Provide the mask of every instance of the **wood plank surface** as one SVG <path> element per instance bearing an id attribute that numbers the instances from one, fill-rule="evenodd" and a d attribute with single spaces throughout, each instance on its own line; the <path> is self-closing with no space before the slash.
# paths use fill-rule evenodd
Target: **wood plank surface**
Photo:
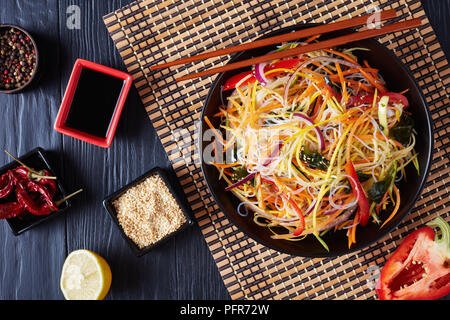
<path id="1" fill-rule="evenodd" d="M 73 206 L 64 217 L 57 218 L 17 237 L 13 236 L 6 222 L 0 222 L 0 237 L 2 258 L 0 262 L 0 299 L 63 299 L 58 285 L 62 265 L 67 254 L 73 250 L 84 248 L 98 252 L 110 263 L 113 274 L 112 287 L 107 299 L 228 299 L 229 295 L 198 227 L 194 226 L 142 258 L 135 257 L 102 206 L 102 200 L 108 195 L 153 167 L 158 166 L 170 170 L 170 164 L 147 116 L 136 91 L 133 86 L 127 102 L 111 149 L 104 149 L 61 135 L 52 129 L 74 62 L 79 57 L 122 70 L 126 70 L 102 20 L 102 16 L 131 2 L 127 1 L 67 1 L 49 0 L 45 2 L 20 1 L 16 4 L 9 0 L 0 12 L 1 23 L 19 24 L 34 34 L 42 47 L 41 56 L 46 59 L 45 73 L 40 81 L 30 91 L 12 96 L 0 95 L 3 116 L 1 121 L 0 144 L 11 152 L 20 155 L 38 146 L 50 151 L 52 160 L 68 191 L 83 187 L 86 191 L 73 202 Z M 77 4 L 81 13 L 80 29 L 69 29 L 66 23 L 72 12 L 67 13 L 67 7 Z M 0 152 L 0 165 L 10 161 L 6 155 Z"/>
<path id="2" fill-rule="evenodd" d="M 115 0 L 101 1 L 71 0 L 50 0 L 30 1 L 4 1 L 0 13 L 0 23 L 10 23 L 22 26 L 36 36 L 44 63 L 41 77 L 34 87 L 22 93 L 13 95 L 0 94 L 0 146 L 19 156 L 38 146 L 50 151 L 51 160 L 68 191 L 83 187 L 86 191 L 73 201 L 73 207 L 62 217 L 55 219 L 17 237 L 12 234 L 6 222 L 0 220 L 0 300 L 31 299 L 63 300 L 59 287 L 59 279 L 62 265 L 67 254 L 76 249 L 85 248 L 99 253 L 110 263 L 113 274 L 112 287 L 107 299 L 125 300 L 132 299 L 229 299 L 229 295 L 198 227 L 194 226 L 167 243 L 141 258 L 135 257 L 102 206 L 102 201 L 106 196 L 156 165 L 171 170 L 169 161 L 147 116 L 134 86 L 130 93 L 112 147 L 104 149 L 61 135 L 53 130 L 53 123 L 57 113 L 74 63 L 77 58 L 83 58 L 125 71 L 123 63 L 102 21 L 102 16 L 132 2 Z M 450 51 L 450 0 L 428 0 L 422 2 L 447 57 Z M 73 16 L 66 9 L 74 5 L 80 9 L 80 29 L 69 29 L 66 21 Z M 0 166 L 11 161 L 4 153 L 0 151 Z"/>

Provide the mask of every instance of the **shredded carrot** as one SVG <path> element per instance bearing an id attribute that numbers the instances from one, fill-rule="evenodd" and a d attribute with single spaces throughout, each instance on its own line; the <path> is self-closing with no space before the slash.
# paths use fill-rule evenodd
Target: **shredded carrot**
<path id="1" fill-rule="evenodd" d="M 380 228 L 381 228 L 385 225 L 391 220 L 392 220 L 398 211 L 400 206 L 400 193 L 398 188 L 394 184 L 393 188 L 396 196 L 395 207 L 391 214 L 390 215 L 384 222 Z"/>
<path id="2" fill-rule="evenodd" d="M 226 143 L 222 136 L 214 127 L 210 121 L 207 116 L 204 116 L 204 119 L 205 121 L 218 139 L 225 145 Z"/>
<path id="3" fill-rule="evenodd" d="M 377 139 L 385 141 L 389 141 L 393 143 L 396 146 L 401 149 L 405 148 L 404 147 L 401 143 L 389 137 L 386 137 L 381 134 L 377 133 L 375 136 Z M 359 139 L 363 141 L 372 140 L 374 139 L 374 135 L 361 135 L 363 136 L 358 136 Z"/>
<path id="4" fill-rule="evenodd" d="M 339 78 L 341 85 L 341 90 L 343 99 L 346 103 L 348 97 L 347 96 L 346 83 L 344 79 L 340 65 L 337 63 L 335 63 L 336 68 L 339 76 Z"/>
<path id="5" fill-rule="evenodd" d="M 329 98 L 329 92 L 328 89 L 324 98 L 324 100 L 318 112 L 317 116 L 315 116 L 311 117 L 315 120 L 316 119 L 321 119 L 322 116 L 324 111 L 325 111 L 326 105 L 327 107 L 327 102 Z"/>
<path id="6" fill-rule="evenodd" d="M 355 122 L 348 135 L 347 145 L 346 152 L 346 158 L 347 162 L 350 162 L 351 158 L 350 153 L 351 155 L 351 148 L 354 134 L 359 125 L 364 121 L 366 116 L 373 110 L 371 109 L 367 109 L 359 119 Z"/>
<path id="7" fill-rule="evenodd" d="M 356 245 L 356 230 L 359 219 L 359 210 L 358 210 L 354 217 L 353 224 L 349 231 L 349 249 L 354 242 Z"/>
<path id="8" fill-rule="evenodd" d="M 371 88 L 361 83 L 351 79 L 346 79 L 346 81 L 352 85 L 352 87 L 356 86 L 361 89 L 365 91 L 366 92 L 373 93 L 374 90 Z"/>
<path id="9" fill-rule="evenodd" d="M 246 207 L 254 211 L 254 223 L 265 227 L 273 233 L 273 238 L 300 242 L 309 232 L 319 237 L 332 224 L 331 230 L 347 229 L 348 248 L 357 243 L 356 236 L 357 228 L 362 233 L 364 228 L 359 226 L 362 211 L 358 209 L 354 215 L 349 216 L 342 214 L 358 205 L 353 192 L 349 192 L 349 178 L 345 172 L 345 165 L 351 160 L 359 176 L 366 175 L 360 182 L 365 194 L 369 194 L 369 190 L 395 161 L 405 177 L 405 166 L 415 157 L 414 138 L 406 147 L 380 131 L 379 111 L 376 102 L 377 94 L 385 92 L 385 84 L 378 69 L 371 67 L 367 61 L 359 65 L 353 54 L 329 49 L 301 55 L 302 62 L 315 59 L 296 74 L 295 82 L 288 82 L 297 67 L 273 69 L 265 73 L 270 82 L 266 84 L 255 81 L 240 86 L 230 93 L 227 106 L 220 107 L 216 115 L 222 123 L 217 130 L 205 116 L 205 123 L 213 130 L 216 137 L 214 143 L 216 155 L 219 148 L 227 157 L 229 163 L 211 162 L 220 173 L 219 178 L 225 180 L 228 186 L 234 185 L 232 191 Z M 369 198 L 371 213 L 377 213 L 392 206 L 396 206 L 382 227 L 398 213 L 401 198 L 398 189 L 395 185 L 393 191 L 384 193 L 381 203 L 377 204 Z M 349 99 L 366 94 L 373 96 L 373 102 L 350 107 Z M 394 117 L 389 117 L 389 131 L 400 122 L 398 111 Z M 393 103 L 388 104 L 389 113 L 397 111 Z M 235 176 L 241 176 L 241 183 L 236 183 Z M 222 139 L 222 129 L 228 134 Z M 327 88 L 328 79 L 334 83 Z M 230 148 L 231 158 L 225 153 Z M 306 41 L 316 41 L 315 36 Z M 350 67 L 346 61 L 356 65 Z M 320 237 L 321 244 L 328 249 Z"/>
<path id="10" fill-rule="evenodd" d="M 371 68 L 367 61 L 368 60 L 364 60 L 363 62 L 366 67 L 364 70 L 371 74 L 376 80 L 381 81 L 382 81 L 380 77 L 379 78 L 378 70 Z"/>
<path id="11" fill-rule="evenodd" d="M 380 202 L 376 207 L 377 212 L 379 212 L 382 206 L 385 202 L 387 199 L 388 195 L 388 191 L 386 191 L 381 201 Z"/>
<path id="12" fill-rule="evenodd" d="M 348 55 L 338 51 L 331 49 L 325 49 L 325 51 L 339 56 L 348 61 L 357 65 L 359 65 L 358 62 Z"/>
<path id="13" fill-rule="evenodd" d="M 372 85 L 378 89 L 381 93 L 383 93 L 387 92 L 387 89 L 382 85 L 377 82 L 370 74 L 366 72 L 361 68 L 360 71 Z"/>
<path id="14" fill-rule="evenodd" d="M 242 164 L 238 162 L 227 164 L 211 162 L 210 164 L 215 166 L 217 167 L 224 168 L 228 168 L 240 165 Z"/>
<path id="15" fill-rule="evenodd" d="M 334 73 L 329 70 L 328 68 L 321 64 L 317 62 L 313 62 L 312 64 L 318 67 L 322 67 L 322 69 L 326 71 L 329 75 L 333 75 Z"/>

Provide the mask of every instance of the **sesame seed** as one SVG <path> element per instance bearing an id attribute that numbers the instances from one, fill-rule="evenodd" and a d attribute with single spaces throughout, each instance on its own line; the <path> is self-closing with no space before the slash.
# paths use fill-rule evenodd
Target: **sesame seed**
<path id="1" fill-rule="evenodd" d="M 113 203 L 117 213 L 117 218 L 125 234 L 141 249 L 153 244 L 179 229 L 186 221 L 186 217 L 163 180 L 158 174 L 154 174 L 138 184 L 132 187 L 116 199 Z"/>

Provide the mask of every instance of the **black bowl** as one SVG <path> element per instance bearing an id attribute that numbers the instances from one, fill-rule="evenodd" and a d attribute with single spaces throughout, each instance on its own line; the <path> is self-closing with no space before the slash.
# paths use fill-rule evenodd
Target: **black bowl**
<path id="1" fill-rule="evenodd" d="M 171 179 L 169 175 L 162 168 L 156 167 L 150 170 L 115 192 L 104 199 L 103 205 L 119 230 L 122 236 L 137 257 L 140 257 L 146 254 L 155 248 L 166 242 L 190 226 L 194 225 L 194 216 L 186 197 L 182 190 L 181 186 L 177 180 Z M 186 222 L 179 228 L 153 244 L 141 249 L 126 235 L 118 220 L 116 210 L 112 202 L 115 200 L 129 189 L 140 183 L 154 174 L 156 174 L 160 176 L 175 199 L 181 210 L 184 214 L 186 218 Z"/>
<path id="2" fill-rule="evenodd" d="M 41 224 L 42 223 L 61 215 L 66 210 L 71 206 L 70 200 L 66 200 L 59 206 L 59 210 L 48 215 L 38 216 L 28 213 L 22 215 L 18 217 L 7 219 L 7 221 L 14 235 L 19 235 Z M 56 193 L 54 199 L 59 200 L 67 196 L 59 177 L 57 176 L 51 166 L 44 149 L 39 147 L 18 158 L 18 159 L 29 167 L 39 170 L 45 169 L 45 170 L 49 171 L 52 176 L 56 176 L 59 178 L 56 181 L 57 185 Z M 3 175 L 7 171 L 20 166 L 20 164 L 15 161 L 13 161 L 8 164 L 0 168 L 0 175 Z M 5 199 L 0 199 L 0 203 L 12 202 L 16 201 L 15 196 L 11 195 Z"/>
<path id="3" fill-rule="evenodd" d="M 223 179 L 219 181 L 219 174 L 216 168 L 203 162 L 203 152 L 210 142 L 202 139 L 205 131 L 209 128 L 204 121 L 204 116 L 208 116 L 215 127 L 219 126 L 219 120 L 211 115 L 218 113 L 218 108 L 226 98 L 223 94 L 221 88 L 226 80 L 232 76 L 249 69 L 243 69 L 226 72 L 218 75 L 209 92 L 203 108 L 201 126 L 199 138 L 199 146 L 202 170 L 208 186 L 219 207 L 234 224 L 249 237 L 270 248 L 291 255 L 307 257 L 331 257 L 345 254 L 365 248 L 379 240 L 393 230 L 410 211 L 413 207 L 423 189 L 429 170 L 431 161 L 433 144 L 433 132 L 430 114 L 422 93 L 410 72 L 395 55 L 377 41 L 371 39 L 352 43 L 342 47 L 365 47 L 371 51 L 358 51 L 354 53 L 362 60 L 367 60 L 372 67 L 379 69 L 381 74 L 386 81 L 389 90 L 397 92 L 409 89 L 406 95 L 410 103 L 409 110 L 415 120 L 415 129 L 417 133 L 416 149 L 420 166 L 420 176 L 412 165 L 407 165 L 406 172 L 408 178 L 407 182 L 403 180 L 399 185 L 402 200 L 399 211 L 395 217 L 381 229 L 374 223 L 369 223 L 365 228 L 360 228 L 357 237 L 357 243 L 349 249 L 345 230 L 336 232 L 328 232 L 322 237 L 329 247 L 328 253 L 313 235 L 299 241 L 273 240 L 271 231 L 257 225 L 253 221 L 253 214 L 249 214 L 245 217 L 237 213 L 237 207 L 240 202 L 232 193 L 224 190 L 227 185 Z M 230 63 L 265 54 L 274 49 L 274 47 L 266 47 L 236 54 L 230 61 Z M 314 24 L 305 24 L 278 30 L 265 35 L 264 38 L 312 26 Z M 324 35 L 320 38 L 325 39 L 342 35 L 351 32 L 347 30 Z M 386 219 L 385 214 L 381 218 Z"/>

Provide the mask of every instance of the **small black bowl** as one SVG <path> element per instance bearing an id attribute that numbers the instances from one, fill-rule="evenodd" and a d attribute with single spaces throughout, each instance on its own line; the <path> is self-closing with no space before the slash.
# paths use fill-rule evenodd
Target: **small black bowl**
<path id="1" fill-rule="evenodd" d="M 35 57 L 36 61 L 34 69 L 32 71 L 33 73 L 30 79 L 20 87 L 15 88 L 11 89 L 0 89 L 0 93 L 4 93 L 8 94 L 17 93 L 23 90 L 28 87 L 33 81 L 36 77 L 37 72 L 38 74 L 39 64 L 39 55 L 38 48 L 37 44 L 35 40 L 30 34 L 29 32 L 19 26 L 7 24 L 0 24 L 0 32 L 3 32 L 4 30 L 11 29 L 11 28 L 16 30 L 20 32 L 29 37 L 33 45 L 35 52 Z"/>
<path id="2" fill-rule="evenodd" d="M 54 212 L 48 215 L 42 216 L 37 216 L 30 213 L 26 213 L 18 217 L 6 219 L 14 235 L 19 235 L 31 229 L 44 222 L 59 216 L 67 209 L 71 206 L 70 200 L 65 200 L 59 207 L 60 210 Z M 46 169 L 52 176 L 56 176 L 47 158 L 45 150 L 39 147 L 18 158 L 22 162 L 33 169 L 40 170 Z M 66 193 L 59 179 L 56 180 L 57 188 L 54 199 L 58 200 L 66 197 Z M 0 175 L 2 175 L 9 170 L 13 169 L 20 166 L 19 162 L 14 161 L 0 168 Z M 4 203 L 16 201 L 15 195 L 10 195 L 8 198 L 0 199 L 0 203 Z"/>
<path id="3" fill-rule="evenodd" d="M 203 120 L 206 115 L 215 127 L 219 127 L 219 119 L 213 116 L 229 93 L 222 93 L 222 87 L 227 79 L 236 74 L 249 70 L 249 68 L 234 70 L 219 74 L 211 87 L 206 99 L 200 119 L 202 119 L 199 135 L 199 146 L 202 171 L 209 189 L 218 205 L 229 219 L 234 224 L 249 237 L 270 248 L 287 254 L 312 258 L 333 257 L 353 252 L 367 247 L 384 237 L 396 227 L 412 209 L 424 187 L 430 169 L 433 146 L 433 128 L 429 111 L 425 100 L 421 91 L 410 72 L 395 55 L 373 38 L 352 43 L 342 47 L 365 47 L 371 51 L 359 51 L 355 54 L 362 60 L 367 60 L 372 67 L 378 69 L 385 80 L 389 90 L 396 92 L 409 89 L 405 94 L 411 104 L 408 109 L 415 121 L 416 139 L 416 148 L 420 169 L 420 176 L 415 170 L 414 166 L 410 165 L 405 168 L 408 178 L 407 182 L 403 180 L 399 185 L 402 201 L 398 212 L 395 217 L 382 228 L 374 223 L 370 223 L 358 232 L 357 243 L 349 249 L 345 230 L 326 233 L 322 238 L 330 248 L 328 253 L 314 236 L 308 236 L 301 241 L 288 241 L 272 239 L 272 233 L 266 228 L 261 227 L 254 223 L 252 213 L 244 217 L 237 212 L 237 208 L 241 201 L 231 193 L 224 190 L 227 186 L 224 180 L 219 178 L 219 174 L 215 167 L 207 164 L 203 160 L 203 154 L 210 142 L 201 138 L 209 127 Z M 229 63 L 235 62 L 266 54 L 276 47 L 272 46 L 238 53 L 233 56 Z M 317 25 L 318 24 L 299 24 L 270 32 L 262 38 L 283 34 Z M 322 40 L 347 34 L 353 30 L 345 30 L 322 35 Z"/>
<path id="4" fill-rule="evenodd" d="M 138 258 L 149 252 L 156 247 L 164 243 L 188 227 L 194 225 L 194 215 L 178 181 L 178 180 L 171 181 L 167 173 L 161 168 L 155 167 L 133 181 L 112 194 L 106 197 L 103 202 L 104 209 L 106 209 L 120 231 L 122 236 L 126 241 Z M 151 245 L 141 249 L 126 235 L 117 218 L 117 213 L 112 202 L 132 187 L 140 183 L 154 174 L 159 175 L 162 179 L 184 214 L 186 218 L 186 222 L 179 228 L 175 231 Z"/>

